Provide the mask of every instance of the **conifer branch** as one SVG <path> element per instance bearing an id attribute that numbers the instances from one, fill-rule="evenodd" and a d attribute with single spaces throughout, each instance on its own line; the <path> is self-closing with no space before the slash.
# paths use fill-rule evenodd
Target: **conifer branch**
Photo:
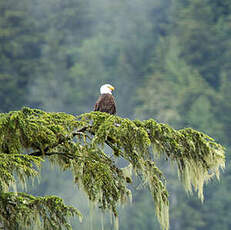
<path id="1" fill-rule="evenodd" d="M 86 126 L 80 129 L 75 132 L 72 133 L 72 135 L 73 137 L 78 135 L 81 134 L 79 135 L 84 135 L 88 137 L 90 140 L 90 137 L 86 134 L 84 133 L 87 131 L 92 135 L 94 136 L 96 134 L 91 130 L 91 126 Z M 114 145 L 112 144 L 115 143 L 115 140 L 109 136 L 108 136 L 106 140 L 105 141 L 106 144 L 113 150 L 115 151 L 113 152 L 117 154 L 115 155 L 119 155 L 120 151 L 121 153 L 122 151 Z"/>
<path id="2" fill-rule="evenodd" d="M 34 225 L 35 225 L 42 229 L 51 229 L 55 230 L 64 229 L 70 230 L 71 226 L 67 223 L 67 219 L 72 216 L 78 216 L 81 221 L 82 217 L 77 209 L 70 206 L 66 206 L 61 198 L 54 196 L 36 197 L 23 193 L 7 193 L 0 193 L 0 223 L 4 225 L 4 229 L 25 229 L 29 228 Z"/>
<path id="3" fill-rule="evenodd" d="M 219 178 L 220 169 L 224 168 L 225 157 L 224 148 L 207 135 L 192 129 L 175 130 L 167 125 L 158 123 L 152 119 L 144 121 L 133 121 L 104 113 L 96 112 L 87 113 L 76 117 L 65 113 L 49 113 L 35 109 L 23 108 L 22 110 L 0 115 L 0 153 L 0 171 L 1 181 L 0 192 L 5 195 L 10 184 L 15 182 L 14 176 L 18 175 L 25 184 L 25 176 L 32 177 L 38 175 L 38 171 L 34 169 L 34 165 L 40 166 L 43 157 L 49 155 L 48 159 L 62 168 L 71 170 L 76 184 L 83 188 L 90 200 L 96 203 L 103 209 L 109 209 L 117 216 L 117 205 L 129 199 L 130 192 L 127 186 L 134 170 L 149 187 L 155 202 L 156 214 L 163 229 L 168 229 L 168 195 L 165 180 L 161 172 L 155 165 L 152 154 L 166 157 L 174 162 L 178 167 L 180 178 L 186 190 L 191 193 L 193 188 L 198 192 L 199 197 L 203 200 L 203 184 L 215 175 Z M 109 146 L 115 153 L 129 162 L 129 167 L 122 169 L 114 163 L 105 150 L 105 144 Z M 27 154 L 21 154 L 25 149 L 34 151 Z M 0 222 L 3 222 L 4 216 L 0 212 Z M 48 217 L 50 224 L 53 220 Z M 58 222 L 63 219 L 59 216 Z M 15 223 L 21 221 L 14 219 Z M 67 225 L 64 219 L 63 225 Z"/>

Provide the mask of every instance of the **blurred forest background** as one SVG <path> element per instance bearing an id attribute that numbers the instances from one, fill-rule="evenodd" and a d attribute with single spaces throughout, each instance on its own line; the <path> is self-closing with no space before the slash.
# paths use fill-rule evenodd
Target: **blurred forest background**
<path id="1" fill-rule="evenodd" d="M 1 0 L 0 5 L 0 113 L 19 109 L 24 105 L 49 111 L 61 111 L 74 114 L 79 114 L 91 111 L 99 94 L 99 87 L 104 83 L 110 83 L 116 87 L 115 94 L 119 116 L 134 119 L 142 119 L 153 118 L 160 122 L 168 123 L 175 128 L 191 127 L 208 134 L 226 147 L 227 157 L 226 169 L 220 181 L 213 181 L 205 188 L 205 201 L 203 205 L 197 198 L 188 196 L 179 184 L 176 171 L 164 160 L 159 165 L 168 179 L 168 186 L 170 197 L 170 230 L 231 230 L 231 167 L 230 163 L 231 95 L 231 0 L 87 0 Z M 93 220 L 93 230 L 101 228 L 101 218 L 97 211 L 90 218 L 87 198 L 73 185 L 70 172 L 62 172 L 45 163 L 40 182 L 28 190 L 35 195 L 55 194 L 63 197 L 66 203 L 74 205 L 83 212 L 84 218 L 82 225 L 77 220 L 73 220 L 73 229 L 88 230 L 91 226 L 89 219 Z M 148 192 L 134 187 L 133 204 L 120 209 L 120 230 L 158 230 L 159 226 L 154 216 L 153 202 Z M 105 217 L 105 229 L 111 229 L 110 221 Z"/>

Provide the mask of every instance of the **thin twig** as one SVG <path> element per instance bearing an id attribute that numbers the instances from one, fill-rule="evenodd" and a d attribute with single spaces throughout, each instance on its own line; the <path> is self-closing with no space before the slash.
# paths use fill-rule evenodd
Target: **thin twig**
<path id="1" fill-rule="evenodd" d="M 40 151 L 36 151 L 38 152 L 33 152 L 28 154 L 28 155 L 33 156 L 48 156 L 55 155 L 55 154 L 59 155 L 68 156 L 66 154 L 68 153 L 62 152 L 48 152 L 44 153 Z"/>

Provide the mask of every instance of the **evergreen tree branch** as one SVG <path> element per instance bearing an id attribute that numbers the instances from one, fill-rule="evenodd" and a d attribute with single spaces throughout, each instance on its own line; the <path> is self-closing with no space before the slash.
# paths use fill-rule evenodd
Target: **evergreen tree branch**
<path id="1" fill-rule="evenodd" d="M 65 229 L 70 230 L 71 228 L 70 224 L 68 224 L 68 218 L 72 216 L 78 216 L 81 221 L 82 217 L 77 209 L 70 206 L 66 206 L 61 198 L 54 196 L 36 197 L 23 193 L 7 193 L 0 193 L 0 222 L 4 227 L 4 229 L 17 229 L 21 230 L 29 228 L 34 225 L 38 226 L 39 228 L 46 229 L 55 229 L 53 230 Z"/>
<path id="2" fill-rule="evenodd" d="M 155 202 L 156 214 L 163 229 L 168 229 L 168 194 L 166 188 L 166 182 L 161 172 L 155 165 L 153 161 L 153 156 L 164 156 L 177 164 L 181 180 L 187 192 L 192 192 L 192 187 L 198 191 L 199 196 L 203 201 L 203 184 L 215 175 L 219 178 L 220 168 L 224 168 L 224 148 L 207 135 L 192 129 L 173 130 L 170 126 L 158 123 L 152 119 L 144 121 L 133 121 L 104 113 L 94 112 L 83 114 L 77 117 L 63 113 L 49 113 L 34 109 L 24 108 L 22 110 L 0 115 L 0 152 L 7 153 L 2 155 L 10 162 L 9 166 L 0 158 L 3 170 L 1 174 L 5 176 L 4 183 L 8 186 L 13 177 L 14 169 L 24 175 L 32 176 L 34 172 L 32 166 L 36 160 L 40 162 L 42 157 L 49 156 L 49 160 L 63 168 L 72 170 L 74 180 L 87 194 L 91 201 L 97 203 L 103 210 L 110 209 L 116 218 L 118 214 L 116 208 L 118 204 L 123 203 L 129 199 L 130 191 L 127 187 L 127 182 L 131 182 L 133 170 L 143 178 L 143 182 L 148 186 Z M 120 156 L 129 162 L 129 166 L 122 169 L 116 165 L 105 151 L 104 145 L 110 146 L 116 156 Z M 9 159 L 17 154 L 24 159 L 13 169 L 15 162 Z M 33 152 L 27 154 L 20 154 L 24 148 Z M 31 165 L 25 164 L 27 158 Z"/>
<path id="3" fill-rule="evenodd" d="M 39 175 L 38 169 L 39 169 L 41 165 L 42 159 L 38 157 L 34 157 L 20 154 L 2 154 L 1 152 L 0 157 L 0 179 L 1 177 L 0 184 L 0 191 L 8 191 L 9 186 L 11 185 L 15 185 L 16 181 L 14 177 L 15 173 L 24 187 L 26 184 L 26 178 L 31 177 L 33 178 Z"/>

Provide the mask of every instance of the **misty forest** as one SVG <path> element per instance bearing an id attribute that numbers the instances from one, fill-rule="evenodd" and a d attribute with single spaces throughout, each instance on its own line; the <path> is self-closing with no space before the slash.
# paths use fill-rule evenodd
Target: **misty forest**
<path id="1" fill-rule="evenodd" d="M 231 0 L 122 0 L 1 0 L 0 5 L 0 229 L 9 230 L 69 229 L 78 230 L 114 229 L 127 230 L 231 230 L 231 167 L 230 163 L 231 95 Z M 117 112 L 116 116 L 99 112 L 93 112 L 95 102 L 100 94 L 100 86 L 108 82 L 116 88 L 113 92 L 116 102 Z"/>

